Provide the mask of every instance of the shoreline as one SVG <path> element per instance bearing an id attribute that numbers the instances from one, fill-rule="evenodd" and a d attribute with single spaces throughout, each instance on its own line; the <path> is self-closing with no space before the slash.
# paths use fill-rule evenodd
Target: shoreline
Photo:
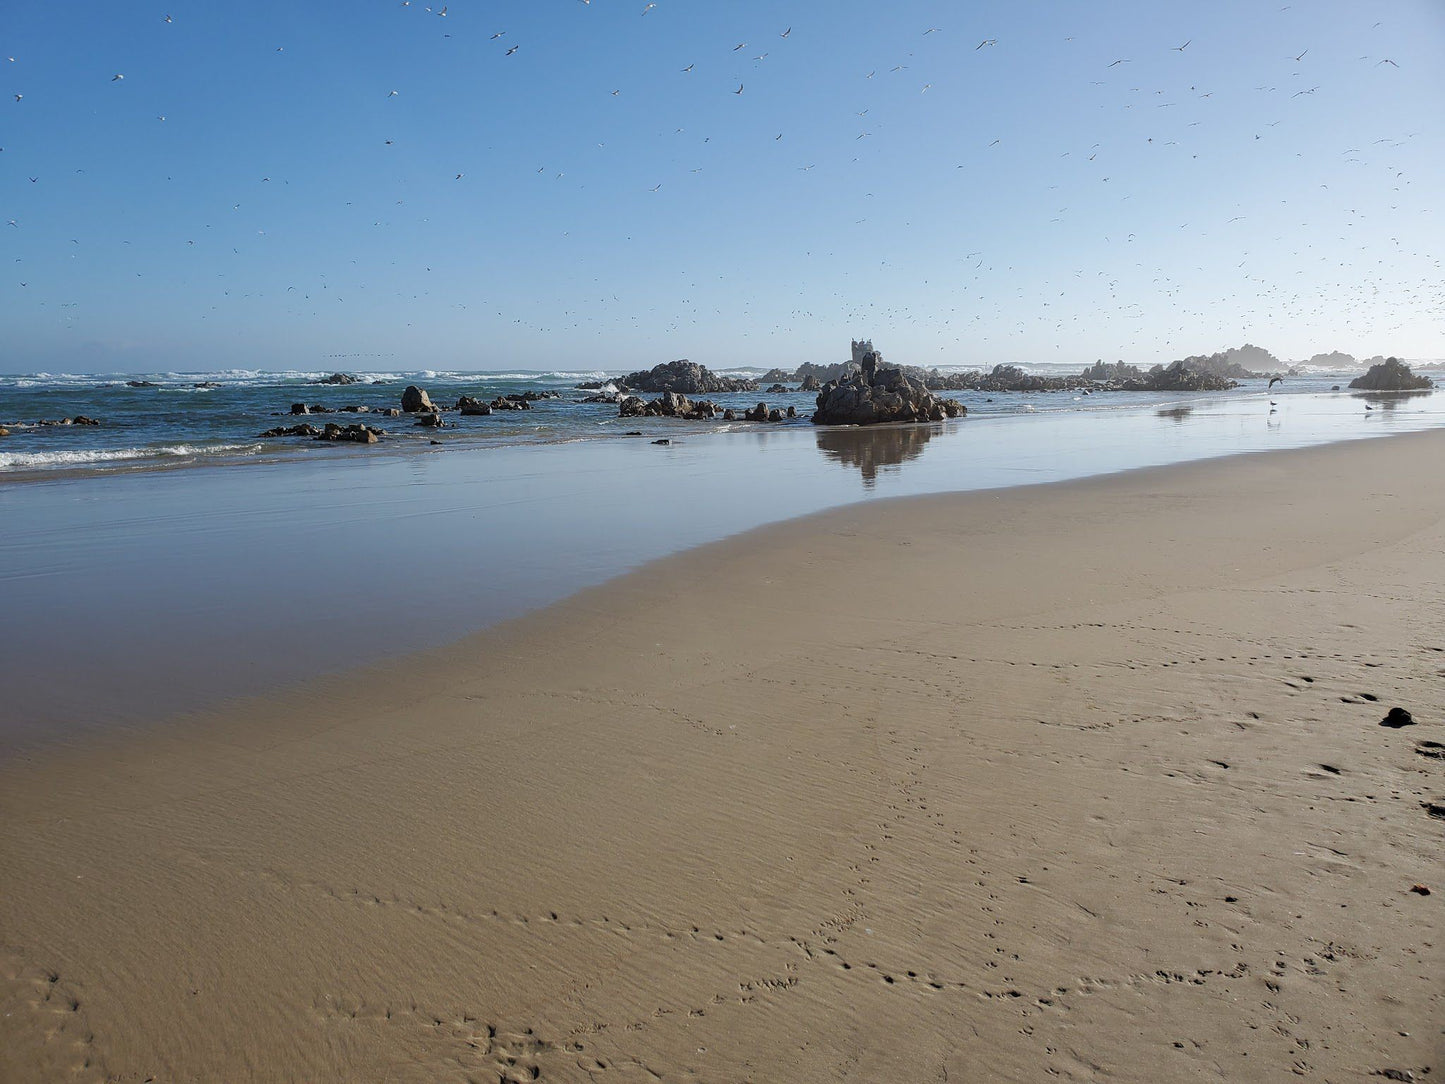
<path id="1" fill-rule="evenodd" d="M 0 765 L 0 877 L 24 889 L 0 897 L 0 1076 L 137 1074 L 192 1079 L 618 1078 L 799 1079 L 1117 1077 L 1271 1079 L 1295 1069 L 1335 1076 L 1439 1066 L 1441 883 L 1428 898 L 1408 891 L 1443 867 L 1445 840 L 1421 803 L 1445 798 L 1445 763 L 1414 753 L 1420 740 L 1443 741 L 1445 497 L 1435 481 L 1445 434 L 1432 432 L 1166 466 L 1043 485 L 857 503 L 750 530 L 676 554 L 441 648 L 204 712 L 145 733 L 94 738 Z M 1395 704 L 1412 710 L 1421 725 L 1395 732 L 1375 724 Z"/>

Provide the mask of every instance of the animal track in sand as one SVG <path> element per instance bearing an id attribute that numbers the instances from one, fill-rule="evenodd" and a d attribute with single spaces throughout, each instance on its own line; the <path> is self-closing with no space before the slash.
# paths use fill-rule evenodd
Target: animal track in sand
<path id="1" fill-rule="evenodd" d="M 28 965 L 20 953 L 7 950 L 0 958 L 0 1011 L 5 1017 L 22 1021 L 40 1041 L 43 1050 L 42 1061 L 36 1065 L 37 1079 L 64 1074 L 68 1079 L 103 1081 L 114 1079 L 106 1066 L 86 1017 L 79 987 L 53 969 Z"/>

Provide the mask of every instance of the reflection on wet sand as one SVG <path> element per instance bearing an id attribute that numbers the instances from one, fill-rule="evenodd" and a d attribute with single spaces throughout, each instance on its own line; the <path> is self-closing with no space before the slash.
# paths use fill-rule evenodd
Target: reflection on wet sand
<path id="1" fill-rule="evenodd" d="M 827 459 L 856 468 L 860 471 L 865 488 L 873 488 L 880 468 L 895 467 L 920 456 L 925 445 L 937 433 L 941 433 L 941 426 L 908 424 L 867 427 L 831 427 L 818 429 L 816 433 L 817 447 Z"/>
<path id="2" fill-rule="evenodd" d="M 1420 389 L 1385 392 L 1359 392 L 1353 393 L 1352 398 L 1363 400 L 1369 406 L 1376 406 L 1385 411 L 1395 410 L 1401 402 L 1431 395 L 1434 389 Z"/>
<path id="3" fill-rule="evenodd" d="M 1189 416 L 1194 409 L 1190 406 L 1177 406 L 1173 407 L 1160 409 L 1156 411 L 1156 416 L 1163 418 L 1168 418 L 1176 422 L 1181 422 Z"/>

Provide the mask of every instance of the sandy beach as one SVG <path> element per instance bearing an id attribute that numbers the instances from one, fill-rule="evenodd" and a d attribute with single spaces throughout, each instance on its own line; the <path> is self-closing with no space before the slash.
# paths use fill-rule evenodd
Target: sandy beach
<path id="1" fill-rule="evenodd" d="M 1445 1057 L 1442 910 L 1445 893 L 1445 433 L 1438 431 L 1173 466 L 1045 486 L 872 502 L 805 517 L 688 551 L 451 646 L 117 736 L 90 736 L 0 764 L 0 1081 L 1266 1080 L 1434 1079 Z M 1377 725 L 1397 705 L 1418 721 L 1400 730 Z"/>

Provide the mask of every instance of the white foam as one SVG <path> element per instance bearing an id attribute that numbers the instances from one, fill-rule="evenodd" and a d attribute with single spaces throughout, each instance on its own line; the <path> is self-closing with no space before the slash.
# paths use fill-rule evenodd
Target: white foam
<path id="1" fill-rule="evenodd" d="M 158 458 L 191 457 L 221 455 L 255 454 L 264 447 L 258 443 L 207 446 L 184 444 L 105 450 L 62 450 L 46 452 L 32 452 L 0 453 L 0 470 L 20 470 L 67 466 L 81 466 L 98 463 Z"/>

